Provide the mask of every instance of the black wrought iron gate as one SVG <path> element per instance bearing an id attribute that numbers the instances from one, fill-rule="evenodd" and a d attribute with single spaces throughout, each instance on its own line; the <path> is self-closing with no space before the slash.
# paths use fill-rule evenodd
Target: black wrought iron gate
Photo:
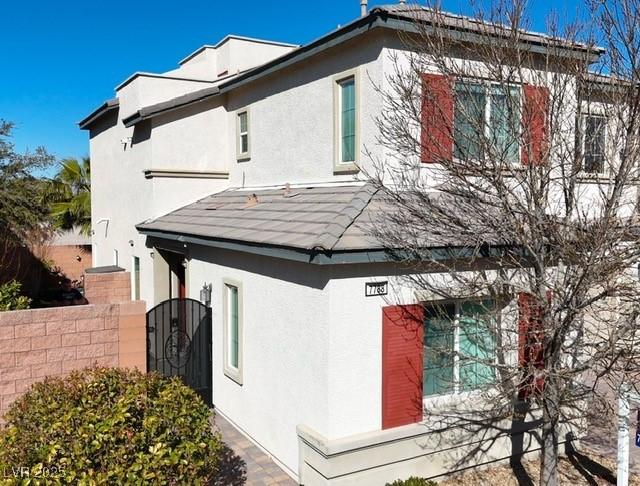
<path id="1" fill-rule="evenodd" d="M 212 406 L 212 318 L 211 309 L 200 302 L 192 299 L 170 299 L 159 304 L 146 313 L 147 342 L 147 371 L 157 371 L 165 376 L 178 376 L 189 386 L 199 393 L 208 405 Z"/>

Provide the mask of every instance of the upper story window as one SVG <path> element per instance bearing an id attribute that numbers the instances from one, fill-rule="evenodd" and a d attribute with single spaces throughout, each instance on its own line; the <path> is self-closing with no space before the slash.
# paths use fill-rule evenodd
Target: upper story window
<path id="1" fill-rule="evenodd" d="M 480 301 L 476 302 L 460 302 L 434 305 L 425 307 L 423 395 L 430 396 L 469 391 L 483 387 L 493 382 L 495 378 L 493 363 L 495 352 L 495 346 L 492 327 L 494 306 L 491 301 Z"/>
<path id="2" fill-rule="evenodd" d="M 520 132 L 521 92 L 520 87 L 465 81 L 457 81 L 455 85 L 454 140 L 454 156 L 463 160 L 481 159 L 490 156 L 512 163 L 520 162 Z"/>
<path id="3" fill-rule="evenodd" d="M 582 133 L 584 134 L 583 153 L 583 173 L 598 175 L 605 173 L 605 155 L 606 129 L 607 119 L 604 115 L 585 114 L 582 118 Z"/>
<path id="4" fill-rule="evenodd" d="M 237 160 L 245 160 L 250 158 L 250 126 L 249 109 L 237 112 L 236 128 L 237 148 Z"/>
<path id="5" fill-rule="evenodd" d="M 334 95 L 335 101 L 335 124 L 336 128 L 335 145 L 336 148 L 334 169 L 336 172 L 357 170 L 356 164 L 358 159 L 359 126 L 358 117 L 358 94 L 357 77 L 355 72 L 345 73 L 335 79 Z"/>

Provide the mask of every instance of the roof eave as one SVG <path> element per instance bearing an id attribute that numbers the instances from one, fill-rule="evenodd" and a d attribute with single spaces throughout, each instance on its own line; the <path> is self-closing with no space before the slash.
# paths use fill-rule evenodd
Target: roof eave
<path id="1" fill-rule="evenodd" d="M 90 114 L 82 120 L 78 122 L 79 129 L 90 129 L 91 125 L 103 116 L 109 112 L 118 108 L 119 106 L 119 100 L 117 98 L 108 100 L 101 105 Z"/>
<path id="2" fill-rule="evenodd" d="M 457 33 L 455 37 L 459 40 L 467 41 L 473 43 L 481 43 L 484 34 L 460 27 L 452 26 L 436 26 L 432 23 L 425 20 L 421 21 L 424 25 L 428 25 L 429 29 L 420 28 L 416 26 L 416 20 L 409 20 L 406 15 L 391 12 L 377 8 L 373 8 L 372 12 L 379 10 L 378 14 L 382 17 L 390 19 L 386 26 L 389 28 L 396 28 L 411 33 L 426 33 L 435 32 L 439 29 L 445 29 Z M 589 55 L 588 62 L 595 62 L 600 56 L 606 52 L 603 48 L 596 46 L 584 46 L 575 44 L 571 45 L 561 45 L 561 39 L 555 39 L 559 43 L 555 47 L 561 51 L 566 51 L 566 57 L 575 57 L 576 52 Z M 536 53 L 546 53 L 549 49 L 553 40 L 550 38 L 540 37 L 539 41 L 521 39 L 521 44 Z M 402 26 L 398 25 L 391 27 L 398 21 Z M 531 33 L 532 38 L 536 35 Z"/>
<path id="3" fill-rule="evenodd" d="M 136 227 L 138 232 L 154 240 L 163 240 L 184 245 L 189 244 L 206 247 L 248 253 L 262 256 L 318 265 L 378 263 L 389 263 L 403 261 L 408 261 L 412 256 L 407 254 L 407 259 L 403 260 L 399 252 L 394 252 L 395 256 L 387 248 L 373 248 L 345 249 L 330 251 L 289 247 L 232 240 L 219 239 L 143 228 L 141 224 Z M 475 248 L 450 246 L 452 247 L 430 247 L 424 249 L 425 254 L 429 254 L 429 259 L 424 261 L 448 261 L 458 259 L 469 259 L 477 256 Z M 485 256 L 489 258 L 503 255 L 508 246 L 495 246 L 491 252 Z"/>
<path id="4" fill-rule="evenodd" d="M 172 110 L 179 109 L 194 103 L 198 103 L 218 94 L 222 94 L 292 65 L 305 60 L 319 53 L 343 43 L 365 32 L 371 31 L 377 28 L 384 28 L 416 33 L 421 31 L 415 24 L 414 20 L 407 19 L 406 15 L 400 15 L 378 8 L 373 8 L 367 16 L 358 19 L 308 44 L 237 76 L 219 85 L 219 93 L 209 95 L 162 110 L 155 110 L 144 116 L 139 115 L 145 108 L 123 120 L 125 126 L 130 127 L 142 121 Z M 605 51 L 599 47 L 591 48 L 576 46 L 572 48 L 559 46 L 570 58 L 587 53 L 589 62 L 595 61 Z M 461 40 L 472 42 L 482 41 L 482 35 L 463 29 L 456 29 L 451 25 L 450 30 Z M 550 48 L 541 39 L 539 43 L 528 41 L 523 43 L 533 52 L 544 53 Z"/>
<path id="5" fill-rule="evenodd" d="M 212 87 L 201 90 L 202 94 L 198 97 L 196 92 L 187 94 L 165 102 L 160 103 L 143 108 L 123 119 L 122 121 L 125 127 L 131 127 L 143 121 L 154 117 L 163 114 L 179 109 L 185 106 L 217 96 L 221 93 L 218 87 Z M 192 95 L 196 95 L 195 99 Z"/>

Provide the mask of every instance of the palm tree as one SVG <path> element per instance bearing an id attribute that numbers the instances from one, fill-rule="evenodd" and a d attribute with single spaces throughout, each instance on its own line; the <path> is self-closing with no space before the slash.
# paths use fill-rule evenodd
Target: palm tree
<path id="1" fill-rule="evenodd" d="M 87 235 L 91 234 L 91 205 L 90 172 L 90 157 L 85 157 L 80 161 L 74 158 L 68 158 L 63 160 L 59 171 L 54 178 L 48 182 L 44 195 L 45 203 L 49 205 L 54 228 L 68 230 L 75 227 L 79 228 L 82 234 Z"/>

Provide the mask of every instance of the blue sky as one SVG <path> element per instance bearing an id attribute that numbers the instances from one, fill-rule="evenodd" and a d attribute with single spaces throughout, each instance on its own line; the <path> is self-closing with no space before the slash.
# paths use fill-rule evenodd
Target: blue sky
<path id="1" fill-rule="evenodd" d="M 267 0 L 220 1 L 216 0 L 59 0 L 3 1 L 0 30 L 3 34 L 2 60 L 0 70 L 0 118 L 15 122 L 13 141 L 20 152 L 42 145 L 59 158 L 88 155 L 88 133 L 78 130 L 76 123 L 106 99 L 114 96 L 114 87 L 135 71 L 163 72 L 177 67 L 178 61 L 201 45 L 214 43 L 228 33 L 302 44 L 310 41 L 357 17 L 359 13 L 359 0 L 285 0 L 281 1 Z M 550 4 L 545 0 L 530 0 L 536 30 L 544 30 L 544 9 Z M 467 0 L 443 0 L 443 7 L 453 12 L 470 13 Z M 559 0 L 553 5 L 571 10 L 577 1 Z M 369 0 L 370 6 L 393 2 Z"/>

